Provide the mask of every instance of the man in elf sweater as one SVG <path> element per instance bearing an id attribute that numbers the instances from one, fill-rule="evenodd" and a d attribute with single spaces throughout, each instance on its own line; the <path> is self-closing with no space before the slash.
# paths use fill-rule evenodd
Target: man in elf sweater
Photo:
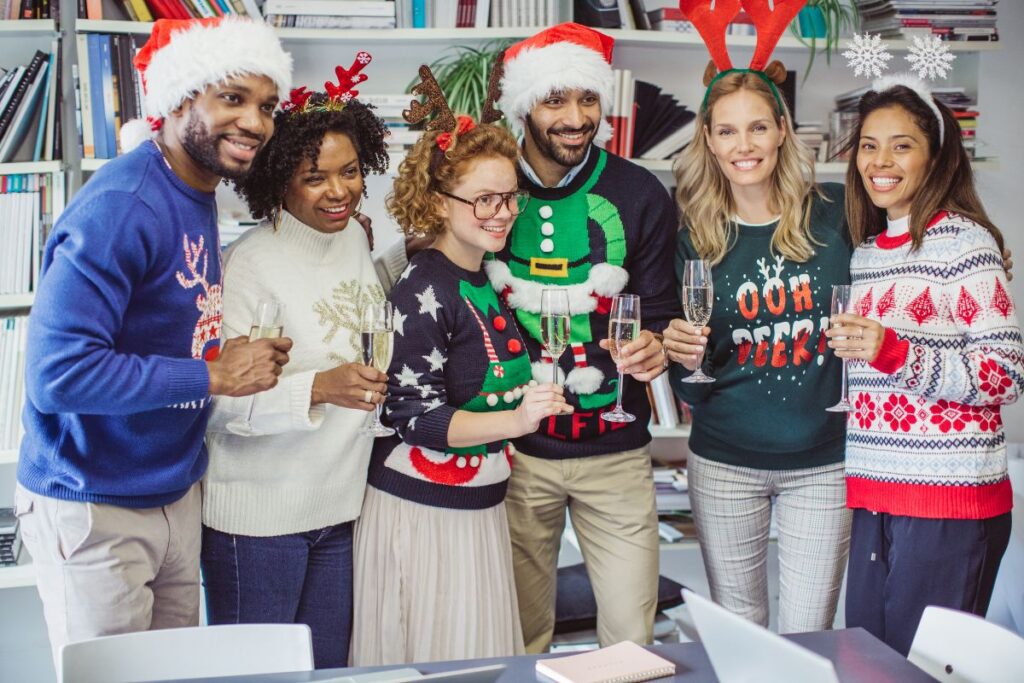
<path id="1" fill-rule="evenodd" d="M 242 176 L 273 129 L 271 114 L 290 86 L 291 62 L 269 27 L 246 20 L 159 21 L 134 63 L 144 76 L 146 104 L 156 136 L 106 165 L 79 192 L 57 222 L 45 248 L 42 276 L 29 325 L 27 393 L 16 500 L 24 541 L 32 555 L 55 658 L 64 643 L 103 635 L 198 624 L 201 478 L 208 464 L 204 440 L 211 394 L 243 396 L 273 387 L 286 360 L 291 340 L 231 340 L 221 347 L 221 266 L 214 191 L 221 178 Z"/>
<path id="2" fill-rule="evenodd" d="M 521 188 L 530 191 L 531 202 L 517 220 L 507 246 L 487 267 L 492 284 L 514 311 L 534 360 L 534 378 L 550 382 L 554 361 L 575 413 L 544 420 L 539 431 L 514 442 L 518 451 L 507 496 L 518 596 L 527 652 L 541 652 L 548 647 L 553 632 L 557 552 L 568 505 L 598 605 L 598 635 L 602 646 L 625 640 L 648 644 L 652 636 L 658 575 L 657 517 L 648 448 L 650 409 L 644 385 L 664 370 L 660 333 L 677 311 L 671 254 L 677 228 L 676 208 L 664 187 L 651 173 L 597 147 L 611 136 L 602 112 L 610 111 L 613 95 L 612 38 L 571 22 L 550 28 L 506 50 L 500 107 L 522 134 Z M 621 292 L 640 295 L 643 332 L 624 351 L 620 365 L 627 377 L 622 388 L 624 409 L 637 417 L 633 423 L 608 423 L 599 416 L 615 400 L 620 378 L 606 340 L 612 299 Z M 548 287 L 567 289 L 572 317 L 569 353 L 552 360 L 540 340 L 541 291 Z"/>

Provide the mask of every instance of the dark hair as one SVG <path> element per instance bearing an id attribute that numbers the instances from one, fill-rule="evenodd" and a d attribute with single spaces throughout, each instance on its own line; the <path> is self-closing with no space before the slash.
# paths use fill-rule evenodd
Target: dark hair
<path id="1" fill-rule="evenodd" d="M 846 175 L 845 206 L 853 245 L 858 246 L 868 238 L 883 233 L 886 228 L 886 211 L 873 205 L 858 171 L 857 160 L 864 121 L 872 113 L 883 108 L 898 107 L 906 111 L 926 137 L 929 149 L 929 167 L 926 178 L 911 201 L 909 232 L 912 240 L 912 251 L 921 247 L 927 225 L 937 213 L 943 210 L 959 214 L 986 228 L 993 236 L 1000 250 L 1004 247 L 1002 235 L 988 217 L 976 191 L 971 163 L 961 140 L 959 124 L 949 109 L 940 102 L 934 102 L 941 114 L 944 133 L 943 142 L 939 143 L 939 125 L 934 113 L 915 91 L 903 84 L 880 92 L 870 91 L 860 98 L 857 125 L 845 142 L 840 155 L 850 151 L 850 160 Z"/>
<path id="2" fill-rule="evenodd" d="M 274 117 L 275 128 L 273 136 L 258 153 L 248 174 L 234 184 L 255 218 L 269 219 L 282 204 L 288 185 L 303 160 L 316 162 L 325 133 L 331 132 L 345 134 L 356 149 L 362 176 L 367 176 L 369 172 L 386 173 L 389 160 L 385 138 L 386 128 L 384 122 L 373 113 L 372 108 L 356 99 L 351 101 L 340 111 L 315 111 L 303 113 L 280 111 Z M 326 93 L 313 93 L 308 105 L 323 105 L 327 100 Z"/>

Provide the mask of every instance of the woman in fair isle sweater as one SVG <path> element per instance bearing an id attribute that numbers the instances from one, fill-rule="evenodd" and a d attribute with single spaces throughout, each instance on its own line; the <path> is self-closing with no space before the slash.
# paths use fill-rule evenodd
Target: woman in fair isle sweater
<path id="1" fill-rule="evenodd" d="M 290 362 L 277 387 L 253 402 L 249 435 L 230 434 L 226 425 L 247 415 L 251 403 L 245 399 L 216 399 L 207 437 L 211 465 L 204 481 L 202 563 L 210 623 L 304 623 L 311 626 L 316 667 L 347 665 L 352 618 L 352 525 L 361 507 L 372 440 L 360 434 L 369 412 L 384 398 L 386 375 L 360 364 L 359 311 L 369 303 L 384 300 L 386 288 L 407 264 L 402 243 L 385 255 L 385 263 L 375 265 L 364 229 L 353 220 L 364 194 L 364 177 L 368 172 L 384 173 L 387 161 L 384 123 L 363 103 L 342 99 L 343 82 L 331 93 L 296 91 L 275 118 L 275 134 L 254 161 L 252 172 L 238 187 L 254 215 L 265 220 L 228 248 L 224 268 L 224 326 L 228 336 L 247 334 L 259 299 L 275 298 L 285 304 L 284 331 L 294 342 Z"/>
<path id="2" fill-rule="evenodd" d="M 543 418 L 571 411 L 557 385 L 534 385 L 527 351 L 511 315 L 491 287 L 481 264 L 485 253 L 500 251 L 527 198 L 517 190 L 517 144 L 505 129 L 460 117 L 457 132 L 426 132 L 401 165 L 388 208 L 406 234 L 421 232 L 437 235 L 433 248 L 416 255 L 391 293 L 395 320 L 394 351 L 389 373 L 386 415 L 399 434 L 375 443 L 363 511 L 356 532 L 356 630 L 353 643 L 353 663 L 359 666 L 512 655 L 523 652 L 504 499 L 514 451 L 508 440 L 534 432 Z"/>
<path id="3" fill-rule="evenodd" d="M 849 418 L 846 457 L 848 504 L 854 511 L 846 610 L 847 626 L 861 626 L 906 655 L 926 605 L 939 605 L 984 615 L 1010 531 L 1011 489 L 999 406 L 1015 401 L 1024 387 L 1024 345 L 1000 257 L 1003 237 L 987 216 L 976 194 L 969 160 L 962 145 L 956 120 L 946 107 L 934 101 L 923 82 L 901 75 L 878 83 L 861 99 L 859 124 L 851 141 L 853 153 L 847 175 L 847 215 L 856 250 L 851 263 L 853 313 L 836 316 L 829 345 L 850 362 L 850 398 L 855 407 Z"/>

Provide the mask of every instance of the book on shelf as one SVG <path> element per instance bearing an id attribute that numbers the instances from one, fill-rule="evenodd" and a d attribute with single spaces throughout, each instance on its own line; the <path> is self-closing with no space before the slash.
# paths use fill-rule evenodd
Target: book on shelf
<path id="1" fill-rule="evenodd" d="M 5 246 L 0 252 L 0 294 L 24 294 L 33 291 L 39 275 L 40 254 L 49 231 L 64 205 L 64 172 L 49 173 L 0 175 L 0 240 Z"/>
<path id="2" fill-rule="evenodd" d="M 129 120 L 145 118 L 146 114 L 139 75 L 133 66 L 133 59 L 139 48 L 136 37 L 128 34 L 113 35 L 91 33 L 76 35 L 78 63 L 72 70 L 75 87 L 74 98 L 76 131 L 80 150 L 83 158 L 111 159 L 119 152 L 119 134 L 121 126 Z"/>
<path id="3" fill-rule="evenodd" d="M 613 130 L 613 136 L 606 145 L 606 149 L 625 158 L 663 159 L 671 157 L 688 143 L 693 136 L 695 115 L 673 97 L 663 92 L 660 87 L 634 78 L 630 70 L 616 70 L 612 109 L 607 118 Z"/>
<path id="4" fill-rule="evenodd" d="M 630 641 L 624 641 L 613 645 L 575 655 L 537 660 L 536 665 L 536 672 L 559 683 L 622 683 L 646 681 L 675 674 L 676 670 L 675 664 Z"/>
<path id="5" fill-rule="evenodd" d="M 28 319 L 25 315 L 15 317 L 0 318 L 0 450 L 13 450 L 19 447 L 22 435 L 21 411 L 24 399 L 24 387 L 25 357 Z"/>
<path id="6" fill-rule="evenodd" d="M 13 507 L 0 507 L 0 567 L 17 565 L 21 547 L 21 539 L 18 533 L 19 527 L 19 520 L 15 515 Z"/>
<path id="7" fill-rule="evenodd" d="M 49 53 L 37 50 L 27 64 L 10 67 L 7 71 L 0 70 L 0 163 L 19 161 L 39 161 L 60 158 L 61 133 L 60 109 L 57 95 L 60 91 L 60 57 L 59 40 L 53 39 Z"/>
<path id="8" fill-rule="evenodd" d="M 52 19 L 59 29 L 59 3 L 54 0 L 0 0 L 0 20 L 29 20 Z"/>
<path id="9" fill-rule="evenodd" d="M 995 41 L 999 39 L 997 24 L 997 0 L 854 0 L 860 19 L 860 28 L 863 32 L 880 34 L 883 38 L 910 39 L 916 36 L 938 35 L 945 40 L 972 40 Z"/>

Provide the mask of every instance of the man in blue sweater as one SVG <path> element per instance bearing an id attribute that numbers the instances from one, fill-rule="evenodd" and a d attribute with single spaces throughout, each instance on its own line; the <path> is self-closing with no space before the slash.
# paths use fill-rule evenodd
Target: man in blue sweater
<path id="1" fill-rule="evenodd" d="M 211 395 L 246 396 L 275 386 L 291 341 L 233 339 L 221 346 L 221 263 L 214 190 L 222 178 L 241 177 L 273 130 L 272 112 L 290 87 L 291 61 L 268 26 L 246 20 L 225 19 L 210 21 L 159 21 L 136 61 L 146 86 L 146 106 L 157 134 L 97 171 L 64 211 L 46 244 L 42 274 L 29 324 L 27 395 L 15 501 L 25 544 L 32 555 L 55 658 L 64 643 L 103 635 L 198 624 L 201 477 L 208 463 L 204 439 Z"/>
<path id="2" fill-rule="evenodd" d="M 542 652 L 551 642 L 554 623 L 557 554 L 568 507 L 597 602 L 597 635 L 603 647 L 626 639 L 642 644 L 651 642 L 659 575 L 657 521 L 649 448 L 650 409 L 644 385 L 662 372 L 665 364 L 660 333 L 678 312 L 672 264 L 678 214 L 668 193 L 653 174 L 598 147 L 611 133 L 604 118 L 613 100 L 612 38 L 592 29 L 571 23 L 551 27 L 505 51 L 501 109 L 523 136 L 520 185 L 532 198 L 515 224 L 505 249 L 487 264 L 490 280 L 514 311 L 534 363 L 534 379 L 550 382 L 555 362 L 574 413 L 547 418 L 537 432 L 515 440 L 517 453 L 506 498 L 521 619 L 527 653 Z M 566 289 L 572 318 L 569 347 L 560 359 L 551 359 L 540 335 L 541 292 L 547 287 Z M 609 351 L 607 336 L 612 301 L 617 294 L 637 294 L 642 303 L 641 333 L 623 349 L 619 370 Z M 613 405 L 621 388 L 624 408 L 637 419 L 613 424 L 600 415 Z"/>

